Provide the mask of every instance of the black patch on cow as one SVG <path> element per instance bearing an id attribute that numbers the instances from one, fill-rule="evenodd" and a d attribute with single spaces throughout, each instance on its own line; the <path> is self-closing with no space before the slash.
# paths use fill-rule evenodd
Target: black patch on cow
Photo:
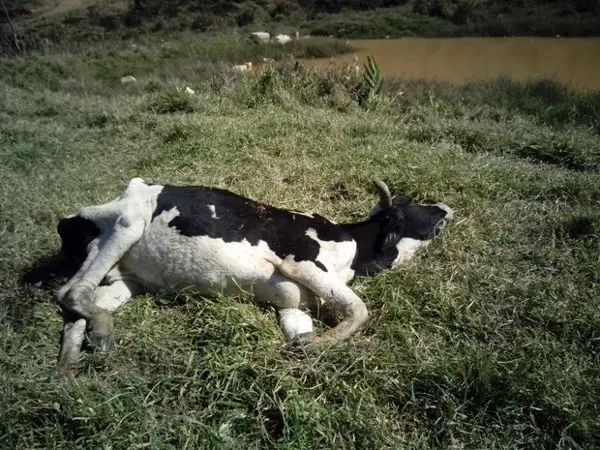
<path id="1" fill-rule="evenodd" d="M 168 225 L 177 229 L 182 235 L 190 237 L 205 236 L 215 239 L 221 238 L 226 242 L 240 242 L 245 239 L 256 247 L 261 240 L 267 243 L 270 249 L 282 259 L 293 253 L 296 261 L 312 261 L 322 270 L 327 271 L 326 267 L 316 260 L 320 249 L 319 243 L 305 234 L 309 228 L 314 229 L 319 240 L 340 242 L 351 241 L 352 237 L 341 227 L 318 215 L 310 217 L 256 202 L 222 189 L 198 186 L 165 186 L 157 198 L 157 206 L 153 214 L 153 219 L 165 211 L 177 208 L 179 215 L 170 221 Z M 208 207 L 213 204 L 217 218 L 212 218 L 213 212 Z"/>
<path id="2" fill-rule="evenodd" d="M 366 221 L 361 223 L 341 225 L 356 241 L 358 250 L 351 267 L 359 275 L 372 275 L 391 265 L 398 253 L 396 245 L 403 236 L 405 221 L 403 210 L 395 208 L 391 208 L 380 212 Z"/>
<path id="3" fill-rule="evenodd" d="M 319 261 L 315 260 L 314 263 L 316 266 L 325 272 L 329 272 L 328 271 L 324 264 L 323 264 Z"/>

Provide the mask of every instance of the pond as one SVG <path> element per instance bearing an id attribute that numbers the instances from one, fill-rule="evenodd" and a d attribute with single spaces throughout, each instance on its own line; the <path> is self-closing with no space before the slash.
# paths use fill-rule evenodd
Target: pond
<path id="1" fill-rule="evenodd" d="M 304 65 L 315 67 L 324 67 L 332 63 L 332 58 L 338 64 L 354 63 L 356 54 L 361 65 L 365 62 L 367 55 L 373 55 L 384 76 L 409 79 L 420 78 L 461 84 L 477 80 L 490 80 L 504 75 L 516 81 L 526 81 L 542 78 L 549 78 L 582 92 L 600 91 L 600 38 L 563 38 L 511 37 L 509 38 L 410 38 L 367 40 L 353 40 L 349 41 L 357 50 L 353 53 L 325 59 L 303 60 Z"/>

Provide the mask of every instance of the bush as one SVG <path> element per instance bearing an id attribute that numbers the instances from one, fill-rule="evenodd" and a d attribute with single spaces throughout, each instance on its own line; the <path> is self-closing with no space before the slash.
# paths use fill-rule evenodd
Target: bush
<path id="1" fill-rule="evenodd" d="M 488 0 L 415 0 L 413 4 L 413 12 L 417 14 L 447 19 L 457 24 L 465 24 L 472 20 L 478 10 Z"/>
<path id="2" fill-rule="evenodd" d="M 333 108 L 339 111 L 349 111 L 361 108 L 367 110 L 376 110 L 391 103 L 389 97 L 382 90 L 383 79 L 374 60 L 370 59 L 363 69 L 357 70 L 358 65 L 352 64 L 342 67 L 333 66 L 326 69 L 316 70 L 305 67 L 298 63 L 292 63 L 284 64 L 279 67 L 267 66 L 260 72 L 253 76 L 243 77 L 244 89 L 236 93 L 237 100 L 252 108 L 262 103 L 268 103 L 288 105 L 294 104 L 322 108 Z"/>
<path id="3" fill-rule="evenodd" d="M 149 107 L 152 111 L 161 114 L 178 113 L 176 112 L 185 113 L 190 113 L 194 111 L 193 98 L 186 91 L 176 87 L 171 87 L 163 92 L 158 93 L 152 100 Z"/>

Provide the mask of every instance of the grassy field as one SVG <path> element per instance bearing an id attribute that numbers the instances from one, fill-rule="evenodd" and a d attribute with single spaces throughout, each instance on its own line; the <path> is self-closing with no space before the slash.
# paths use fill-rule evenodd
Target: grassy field
<path id="1" fill-rule="evenodd" d="M 598 448 L 600 444 L 600 94 L 579 97 L 547 81 L 518 86 L 505 80 L 463 87 L 387 80 L 381 95 L 364 96 L 359 77 L 350 69 L 316 74 L 290 64 L 246 77 L 226 72 L 227 65 L 265 56 L 243 43 L 186 36 L 166 42 L 111 43 L 0 60 L 0 251 L 0 448 L 183 448 L 381 449 L 388 448 Z M 21 272 L 58 249 L 57 221 L 81 206 L 113 199 L 134 175 L 159 183 L 189 183 L 219 186 L 282 207 L 314 211 L 341 222 L 363 218 L 377 198 L 369 182 L 375 175 L 387 182 L 393 193 L 405 193 L 421 201 L 443 201 L 455 209 L 456 219 L 412 262 L 372 279 L 356 279 L 351 285 L 371 309 L 368 325 L 350 341 L 318 355 L 296 357 L 282 352 L 283 338 L 272 311 L 257 309 L 249 299 L 146 296 L 133 300 L 116 313 L 116 347 L 106 354 L 85 351 L 76 383 L 57 381 L 54 372 L 61 322 L 52 292 L 18 284 Z M 131 73 L 139 81 L 123 86 L 118 78 Z M 180 91 L 188 85 L 195 95 Z"/>

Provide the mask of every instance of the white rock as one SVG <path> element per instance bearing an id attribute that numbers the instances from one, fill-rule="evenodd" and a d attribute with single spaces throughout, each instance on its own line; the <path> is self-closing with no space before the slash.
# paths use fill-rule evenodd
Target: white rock
<path id="1" fill-rule="evenodd" d="M 236 65 L 232 66 L 232 70 L 240 72 L 245 72 L 252 69 L 252 62 L 247 62 L 247 63 L 239 65 Z"/>
<path id="2" fill-rule="evenodd" d="M 274 39 L 275 42 L 280 44 L 284 44 L 291 41 L 292 40 L 290 36 L 288 35 L 282 34 L 278 34 Z"/>
<path id="3" fill-rule="evenodd" d="M 251 37 L 252 37 L 260 42 L 268 42 L 270 38 L 270 34 L 267 32 L 253 32 L 251 33 Z"/>
<path id="4" fill-rule="evenodd" d="M 131 75 L 127 75 L 129 76 L 124 76 L 120 78 L 120 82 L 123 84 L 128 84 L 133 83 L 137 81 L 136 78 Z"/>
<path id="5" fill-rule="evenodd" d="M 186 87 L 185 90 L 188 94 L 192 95 L 196 94 L 194 93 L 196 92 L 189 87 Z"/>

